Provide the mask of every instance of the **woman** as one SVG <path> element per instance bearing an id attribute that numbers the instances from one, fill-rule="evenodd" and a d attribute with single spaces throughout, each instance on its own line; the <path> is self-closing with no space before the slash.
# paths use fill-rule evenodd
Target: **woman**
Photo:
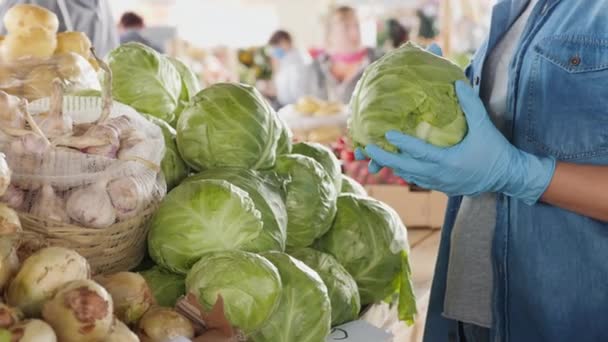
<path id="1" fill-rule="evenodd" d="M 340 7 L 333 11 L 329 18 L 326 35 L 326 51 L 316 58 L 306 73 L 307 78 L 302 95 L 314 96 L 320 99 L 348 103 L 357 82 L 362 75 L 364 68 L 377 58 L 375 51 L 362 46 L 359 22 L 355 10 L 350 7 Z"/>
<path id="2" fill-rule="evenodd" d="M 283 30 L 278 30 L 270 37 L 269 44 L 273 61 L 273 75 L 276 92 L 276 97 L 279 105 L 283 106 L 297 102 L 298 98 L 298 86 L 305 73 L 305 62 L 297 48 L 294 46 L 291 35 L 287 32 Z"/>
<path id="3" fill-rule="evenodd" d="M 608 322 L 608 123 L 608 0 L 590 0 L 583 3 L 554 0 L 504 0 L 494 7 L 489 38 L 478 51 L 466 73 L 474 87 L 458 82 L 455 89 L 469 125 L 467 136 L 461 143 L 450 148 L 438 148 L 395 131 L 385 135 L 403 153 L 393 154 L 372 145 L 366 147 L 366 154 L 371 157 L 370 170 L 377 171 L 381 166 L 391 167 L 407 181 L 452 195 L 447 212 L 431 295 L 424 341 L 499 341 L 503 342 L 550 341 L 605 341 Z"/>

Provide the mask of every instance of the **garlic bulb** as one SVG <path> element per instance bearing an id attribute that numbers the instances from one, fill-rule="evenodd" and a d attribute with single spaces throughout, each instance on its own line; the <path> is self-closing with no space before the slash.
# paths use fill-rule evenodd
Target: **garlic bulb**
<path id="1" fill-rule="evenodd" d="M 20 173 L 29 173 L 34 174 L 41 166 L 44 158 L 44 154 L 48 151 L 49 145 L 47 140 L 42 136 L 32 133 L 28 133 L 12 141 L 7 152 L 7 158 L 12 165 L 16 167 L 15 171 L 19 170 Z"/>
<path id="2" fill-rule="evenodd" d="M 13 185 L 9 185 L 4 194 L 0 197 L 0 201 L 7 204 L 10 208 L 15 209 L 20 209 L 24 203 L 25 196 L 25 192 Z"/>
<path id="3" fill-rule="evenodd" d="M 0 196 L 4 195 L 7 189 L 10 184 L 11 178 L 11 170 L 10 170 L 6 161 L 5 156 L 4 154 L 0 153 Z"/>
<path id="4" fill-rule="evenodd" d="M 146 140 L 145 136 L 138 132 L 134 132 L 121 141 L 121 146 L 118 152 L 118 159 L 125 160 L 132 158 L 139 158 L 144 160 L 148 160 L 152 154 L 151 146 Z"/>
<path id="5" fill-rule="evenodd" d="M 70 220 L 67 214 L 65 201 L 59 196 L 55 192 L 52 186 L 48 185 L 43 185 L 36 195 L 33 200 L 32 206 L 30 210 L 30 214 L 42 218 L 58 222 L 69 222 Z"/>
<path id="6" fill-rule="evenodd" d="M 23 114 L 19 107 L 19 103 L 20 101 L 18 97 L 10 95 L 3 91 L 0 91 L 0 126 L 3 129 L 9 128 L 12 129 L 25 129 L 25 119 Z"/>
<path id="7" fill-rule="evenodd" d="M 113 224 L 116 219 L 116 213 L 106 189 L 107 185 L 107 181 L 100 181 L 91 185 L 82 187 L 74 191 L 69 195 L 66 206 L 67 212 L 70 218 L 82 225 L 95 228 L 104 228 Z"/>
<path id="8" fill-rule="evenodd" d="M 145 190 L 145 185 L 140 181 L 132 177 L 127 177 L 125 178 L 119 178 L 112 181 L 108 184 L 107 190 L 111 200 L 112 204 L 116 211 L 117 216 L 120 221 L 125 220 L 132 217 L 143 208 L 147 200 L 148 194 Z"/>
<path id="9" fill-rule="evenodd" d="M 115 158 L 120 145 L 119 134 L 117 130 L 107 125 L 93 125 L 83 134 L 79 136 L 65 136 L 55 140 L 54 144 L 58 146 L 64 146 L 78 149 L 85 153 L 99 155 L 111 158 Z"/>
<path id="10" fill-rule="evenodd" d="M 52 85 L 53 89 L 50 102 L 50 108 L 48 112 L 38 115 L 35 119 L 39 127 L 46 137 L 51 138 L 66 135 L 72 132 L 73 121 L 71 117 L 63 114 L 63 85 L 60 79 L 55 79 Z"/>
<path id="11" fill-rule="evenodd" d="M 124 139 L 135 130 L 132 120 L 128 116 L 123 115 L 108 119 L 105 123 L 105 125 L 109 126 L 115 129 L 118 133 L 120 139 Z"/>

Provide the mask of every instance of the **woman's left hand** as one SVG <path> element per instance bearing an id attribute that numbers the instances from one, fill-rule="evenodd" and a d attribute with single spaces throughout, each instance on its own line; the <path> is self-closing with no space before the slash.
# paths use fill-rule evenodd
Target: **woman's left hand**
<path id="1" fill-rule="evenodd" d="M 386 151 L 375 145 L 367 145 L 364 152 L 371 158 L 370 171 L 375 173 L 382 167 L 390 167 L 402 178 L 421 187 L 441 191 L 451 195 L 475 195 L 486 192 L 499 192 L 519 198 L 530 204 L 535 203 L 544 192 L 551 180 L 555 167 L 555 160 L 551 158 L 542 158 L 522 151 L 513 146 L 496 128 L 491 121 L 482 102 L 468 84 L 459 80 L 456 84 L 456 92 L 468 123 L 468 132 L 462 142 L 449 148 L 442 148 L 434 146 L 414 137 L 393 131 L 386 133 L 387 140 L 399 149 L 401 153 L 393 153 Z M 361 158 L 363 154 L 359 150 L 356 157 Z"/>

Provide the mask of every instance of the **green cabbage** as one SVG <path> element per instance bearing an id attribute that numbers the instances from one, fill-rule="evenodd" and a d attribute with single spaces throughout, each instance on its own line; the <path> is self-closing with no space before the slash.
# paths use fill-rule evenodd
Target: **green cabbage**
<path id="1" fill-rule="evenodd" d="M 367 192 L 363 186 L 358 182 L 350 177 L 343 174 L 342 176 L 342 180 L 341 193 L 350 193 L 363 196 L 367 196 Z"/>
<path id="2" fill-rule="evenodd" d="M 331 305 L 332 325 L 337 325 L 357 319 L 361 310 L 360 297 L 357 285 L 354 279 L 348 272 L 333 256 L 310 248 L 303 248 L 291 252 L 290 255 L 303 262 L 318 273 L 327 287 Z"/>
<path id="3" fill-rule="evenodd" d="M 127 43 L 111 51 L 107 58 L 113 76 L 112 87 L 112 95 L 118 101 L 128 105 L 141 112 L 149 114 L 168 122 L 174 120 L 174 112 L 177 107 L 182 85 L 179 73 L 167 58 L 159 54 L 154 50 L 140 43 Z"/>
<path id="4" fill-rule="evenodd" d="M 320 163 L 309 157 L 295 154 L 278 156 L 275 170 L 285 181 L 288 222 L 287 227 L 287 247 L 306 247 L 312 244 L 314 240 L 327 232 L 331 226 L 336 210 L 337 191 L 331 179 Z"/>
<path id="5" fill-rule="evenodd" d="M 407 44 L 389 53 L 368 67 L 357 85 L 351 100 L 351 114 L 348 125 L 350 138 L 356 147 L 365 146 L 372 143 L 394 152 L 398 149 L 386 141 L 385 132 L 392 130 L 400 131 L 424 140 L 432 144 L 443 147 L 455 145 L 463 139 L 467 130 L 466 120 L 458 102 L 454 87 L 455 80 L 467 80 L 462 70 L 448 60 L 426 51 L 411 43 Z"/>
<path id="6" fill-rule="evenodd" d="M 276 252 L 261 254 L 277 267 L 280 275 L 283 287 L 281 298 L 278 308 L 261 330 L 250 338 L 254 342 L 323 342 L 330 333 L 331 319 L 331 307 L 327 288 L 317 273 L 303 263 L 285 254 Z"/>
<path id="7" fill-rule="evenodd" d="M 148 115 L 143 115 L 149 120 L 161 128 L 165 143 L 165 154 L 161 163 L 161 168 L 167 184 L 167 191 L 172 189 L 188 176 L 188 167 L 182 159 L 177 148 L 175 140 L 176 131 L 167 123 L 155 117 Z"/>
<path id="8" fill-rule="evenodd" d="M 261 213 L 256 207 L 255 202 L 246 191 L 225 181 L 213 180 L 201 180 L 183 183 L 171 191 L 163 201 L 151 222 L 150 230 L 148 236 L 148 247 L 150 255 L 157 264 L 171 271 L 182 274 L 186 273 L 202 254 L 210 251 L 248 248 L 258 252 L 261 248 L 257 248 L 256 241 L 262 233 L 264 224 Z"/>
<path id="9" fill-rule="evenodd" d="M 281 126 L 281 134 L 278 142 L 277 149 L 277 156 L 279 155 L 288 154 L 292 152 L 292 146 L 293 134 L 291 130 L 287 125 L 285 121 L 278 115 L 278 120 Z"/>
<path id="10" fill-rule="evenodd" d="M 160 266 L 156 266 L 140 273 L 146 281 L 152 292 L 157 304 L 166 307 L 174 307 L 178 299 L 185 294 L 185 276 L 176 274 L 163 270 Z"/>
<path id="11" fill-rule="evenodd" d="M 195 295 L 205 310 L 209 311 L 215 303 L 219 295 L 223 298 L 225 314 L 232 325 L 249 335 L 263 327 L 276 310 L 281 299 L 282 287 L 281 278 L 277 269 L 272 263 L 263 257 L 255 254 L 239 251 L 221 251 L 204 254 L 192 268 L 186 278 L 186 287 L 188 292 Z"/>
<path id="12" fill-rule="evenodd" d="M 175 112 L 176 121 L 178 119 L 183 109 L 188 103 L 193 96 L 201 90 L 200 82 L 198 78 L 191 69 L 187 67 L 184 63 L 177 59 L 172 57 L 167 57 L 168 59 L 174 66 L 180 75 L 182 84 L 181 89 L 178 106 Z"/>
<path id="13" fill-rule="evenodd" d="M 335 221 L 330 231 L 317 241 L 316 248 L 332 255 L 339 261 L 354 278 L 358 285 L 362 305 L 370 304 L 385 300 L 393 295 L 398 293 L 398 310 L 400 319 L 408 322 L 412 322 L 416 309 L 415 300 L 411 282 L 411 274 L 408 258 L 407 232 L 401 220 L 395 211 L 387 205 L 377 200 L 349 194 L 339 196 L 337 203 L 338 210 Z"/>
<path id="14" fill-rule="evenodd" d="M 281 133 L 281 125 L 276 114 L 259 92 L 252 87 L 239 84 L 223 83 L 211 86 L 201 91 L 193 97 L 191 101 L 182 113 L 177 125 L 177 139 L 178 147 L 184 160 L 193 168 L 198 171 L 205 169 L 221 167 L 238 167 L 250 169 L 269 169 L 273 167 L 275 162 L 277 146 Z"/>
<path id="15" fill-rule="evenodd" d="M 312 158 L 321 164 L 332 180 L 338 192 L 340 192 L 342 180 L 341 176 L 342 172 L 340 162 L 334 153 L 327 147 L 319 143 L 305 142 L 301 142 L 293 145 L 292 153 L 304 155 Z"/>
<path id="16" fill-rule="evenodd" d="M 283 251 L 285 247 L 287 224 L 287 213 L 281 189 L 282 184 L 273 173 L 263 173 L 250 170 L 235 168 L 227 168 L 225 169 L 211 169 L 198 174 L 187 179 L 187 181 L 192 181 L 210 179 L 224 180 L 246 191 L 250 196 L 254 202 L 256 207 L 261 213 L 263 224 L 263 231 L 258 239 L 252 242 L 257 246 L 249 249 L 254 250 L 276 250 Z"/>

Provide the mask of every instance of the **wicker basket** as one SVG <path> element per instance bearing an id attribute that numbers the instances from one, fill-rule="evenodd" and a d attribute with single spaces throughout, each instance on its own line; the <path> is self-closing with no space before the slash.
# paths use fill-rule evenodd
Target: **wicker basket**
<path id="1" fill-rule="evenodd" d="M 150 219 L 158 207 L 158 203 L 154 203 L 144 210 L 137 216 L 105 228 L 99 229 L 88 228 L 41 219 L 25 213 L 19 213 L 20 220 L 25 234 L 24 244 L 30 253 L 44 246 L 59 246 L 74 249 L 89 261 L 93 274 L 111 273 L 130 270 L 138 265 L 146 254 L 146 240 Z"/>

